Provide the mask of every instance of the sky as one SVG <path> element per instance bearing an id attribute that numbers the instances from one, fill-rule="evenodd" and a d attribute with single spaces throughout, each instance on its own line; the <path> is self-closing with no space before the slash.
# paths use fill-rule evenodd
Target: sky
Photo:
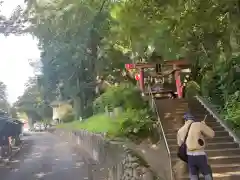
<path id="1" fill-rule="evenodd" d="M 29 64 L 29 59 L 37 60 L 40 56 L 40 52 L 37 45 L 37 40 L 30 35 L 18 36 L 10 35 L 9 37 L 5 37 L 2 35 L 0 35 L 0 81 L 3 81 L 7 86 L 8 99 L 11 104 L 15 102 L 18 96 L 22 95 L 24 91 L 24 85 L 28 79 L 30 77 L 34 75 L 33 68 Z M 14 8 L 18 5 L 23 4 L 23 0 L 4 0 L 3 6 L 1 8 L 1 14 L 6 16 L 10 16 Z"/>

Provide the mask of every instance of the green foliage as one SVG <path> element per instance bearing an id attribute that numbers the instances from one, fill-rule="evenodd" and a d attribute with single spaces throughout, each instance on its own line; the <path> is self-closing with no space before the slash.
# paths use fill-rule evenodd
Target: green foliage
<path id="1" fill-rule="evenodd" d="M 35 121 L 40 121 L 43 119 L 51 119 L 52 117 L 52 109 L 50 105 L 50 102 L 45 95 L 45 93 L 42 89 L 38 81 L 38 78 L 40 77 L 35 77 L 29 79 L 26 85 L 26 89 L 23 95 L 19 97 L 17 101 L 13 106 L 13 108 L 15 108 L 20 112 L 25 112 L 27 115 L 29 119 L 33 119 Z"/>
<path id="2" fill-rule="evenodd" d="M 138 110 L 143 109 L 147 107 L 147 103 L 142 99 L 141 92 L 138 88 L 134 87 L 130 87 L 126 89 L 122 92 L 123 102 L 124 102 L 123 104 L 123 108 L 128 109 L 136 109 Z"/>
<path id="3" fill-rule="evenodd" d="M 237 108 L 238 106 L 236 99 L 238 99 L 238 93 L 240 85 L 240 83 L 239 79 L 240 75 L 236 68 L 240 64 L 239 58 L 240 60 L 239 56 L 234 56 L 234 57 L 230 59 L 227 63 L 225 62 L 220 62 L 216 63 L 216 65 L 215 69 L 206 73 L 205 74 L 202 80 L 202 91 L 203 95 L 208 97 L 211 99 L 211 103 L 212 103 L 217 106 L 220 113 L 224 116 L 226 120 L 230 122 L 237 128 L 239 128 L 239 117 Z"/>
<path id="4" fill-rule="evenodd" d="M 4 4 L 4 1 L 0 1 L 0 34 L 7 36 L 11 34 L 20 34 L 24 31 L 26 27 L 25 24 L 25 20 L 21 15 L 23 11 L 21 7 L 19 6 L 15 7 L 15 11 L 14 12 L 10 17 L 5 17 L 4 14 L 3 16 L 1 11 L 2 7 L 2 4 Z"/>
<path id="5" fill-rule="evenodd" d="M 113 86 L 108 88 L 105 93 L 104 93 L 94 101 L 94 109 L 96 113 L 99 112 L 103 112 L 105 111 L 105 107 L 107 107 L 111 109 L 118 107 L 121 107 L 126 110 L 129 109 L 141 109 L 146 107 L 146 103 L 144 102 L 142 98 L 139 90 L 135 87 L 129 84 L 122 84 L 118 86 Z"/>
<path id="6" fill-rule="evenodd" d="M 73 121 L 75 117 L 72 111 L 67 111 L 69 112 L 65 113 L 61 119 L 61 120 L 63 123 L 67 123 Z"/>
<path id="7" fill-rule="evenodd" d="M 196 96 L 196 95 L 200 95 L 201 89 L 200 91 L 200 86 L 194 81 L 189 81 L 186 86 L 185 89 L 185 94 L 186 98 L 190 98 Z"/>
<path id="8" fill-rule="evenodd" d="M 167 59 L 178 57 L 180 56 L 185 57 L 192 63 L 192 69 L 193 81 L 200 85 L 200 89 L 195 83 L 189 83 L 186 88 L 187 92 L 187 96 L 193 96 L 201 90 L 201 94 L 210 97 L 213 103 L 218 105 L 223 109 L 234 92 L 238 90 L 240 86 L 239 82 L 239 78 L 235 70 L 236 65 L 240 65 L 238 56 L 240 51 L 239 21 L 236 20 L 239 15 L 239 1 L 235 0 L 231 1 L 219 1 L 215 0 L 205 1 L 194 1 L 190 0 L 182 1 L 164 1 L 154 2 L 149 0 L 145 1 L 136 1 L 131 0 L 124 2 L 119 2 L 113 9 L 112 15 L 116 21 L 120 24 L 121 28 L 115 30 L 117 37 L 121 37 L 128 38 L 128 41 L 119 41 L 122 47 L 127 47 L 132 51 L 136 51 L 140 54 L 144 52 L 138 45 L 152 45 L 156 50 L 160 50 L 162 55 Z M 227 113 L 234 114 L 233 109 L 227 106 L 231 110 Z M 148 28 L 142 28 L 143 25 Z"/>
<path id="9" fill-rule="evenodd" d="M 124 86 L 113 86 L 108 88 L 105 93 L 104 93 L 100 96 L 94 101 L 94 108 L 95 112 L 103 112 L 105 111 L 105 107 L 108 107 L 112 109 L 116 107 L 122 106 L 123 104 L 123 99 L 121 95 L 125 88 Z"/>
<path id="10" fill-rule="evenodd" d="M 122 81 L 121 73 L 124 63 L 142 60 L 149 61 L 148 49 L 152 49 L 166 59 L 175 59 L 179 57 L 187 58 L 192 65 L 192 76 L 193 82 L 188 84 L 187 91 L 187 97 L 201 92 L 202 95 L 210 97 L 213 103 L 219 105 L 233 120 L 238 111 L 230 105 L 232 101 L 232 96 L 240 87 L 239 75 L 236 71 L 236 66 L 240 66 L 239 56 L 240 48 L 240 41 L 239 0 L 224 1 L 216 0 L 201 1 L 187 0 L 175 0 L 163 1 L 141 0 L 114 1 L 64 0 L 54 1 L 50 3 L 43 1 L 27 0 L 27 10 L 17 20 L 27 19 L 30 27 L 23 32 L 29 32 L 39 39 L 39 46 L 42 51 L 41 61 L 43 77 L 42 85 L 48 100 L 56 96 L 63 99 L 68 98 L 74 100 L 79 98 L 79 102 L 75 103 L 76 114 L 82 116 L 86 107 L 90 107 L 95 98 L 94 90 L 96 85 L 95 78 L 100 75 L 105 79 Z M 141 108 L 140 99 L 133 89 L 129 90 L 114 87 L 106 92 L 95 101 L 94 110 L 100 112 L 104 112 L 104 107 L 109 105 L 113 107 L 122 106 L 126 109 L 131 108 Z M 18 9 L 13 17 L 20 13 Z M 200 88 L 196 86 L 194 82 L 199 84 Z M 132 98 L 131 102 L 126 100 Z"/>
<path id="11" fill-rule="evenodd" d="M 98 1 L 64 1 L 62 0 L 49 3 L 47 2 L 31 0 L 27 0 L 27 8 L 24 14 L 31 26 L 26 30 L 39 39 L 39 46 L 42 51 L 41 61 L 43 77 L 42 86 L 48 93 L 46 94 L 55 94 L 56 98 L 63 100 L 69 98 L 73 100 L 78 99 L 79 103 L 75 101 L 74 105 L 75 115 L 83 117 L 85 107 L 90 107 L 95 97 L 96 77 L 100 75 L 106 76 L 112 72 L 112 63 L 108 60 L 116 55 L 119 59 L 125 56 L 120 52 L 105 53 L 104 47 L 97 51 L 101 44 L 100 41 L 108 29 L 108 10 L 110 2 L 106 0 Z M 115 66 L 114 70 L 120 68 Z"/>
<path id="12" fill-rule="evenodd" d="M 237 91 L 233 94 L 229 96 L 231 97 L 229 97 L 227 102 L 226 103 L 224 108 L 225 110 L 225 119 L 229 121 L 235 125 L 235 127 L 239 129 L 240 127 L 240 91 Z"/>
<path id="13" fill-rule="evenodd" d="M 115 136 L 119 131 L 120 129 L 120 120 L 117 118 L 112 118 L 103 114 L 97 114 L 83 121 L 75 121 L 68 123 L 59 124 L 57 127 L 58 128 L 62 128 L 74 130 L 80 130 L 82 129 L 90 131 L 88 132 L 101 133 L 107 133 Z"/>
<path id="14" fill-rule="evenodd" d="M 18 119 L 19 118 L 17 114 L 17 109 L 15 107 L 11 107 L 10 110 L 10 114 L 12 118 Z"/>
<path id="15" fill-rule="evenodd" d="M 119 126 L 119 131 L 112 135 L 109 131 L 107 136 L 122 136 L 130 138 L 134 140 L 140 138 L 144 138 L 148 137 L 153 129 L 154 122 L 152 119 L 152 113 L 148 110 L 146 102 L 142 99 L 140 91 L 137 88 L 130 84 L 120 84 L 119 86 L 115 86 L 108 88 L 106 92 L 96 99 L 94 103 L 95 112 L 97 113 L 101 112 L 105 112 L 105 106 L 112 110 L 117 107 L 123 107 L 123 112 L 117 115 L 115 115 L 114 120 L 120 123 Z"/>
<path id="16" fill-rule="evenodd" d="M 129 110 L 123 113 L 119 118 L 120 118 L 124 121 L 121 124 L 121 135 L 131 138 L 135 139 L 138 138 L 145 138 L 150 136 L 153 129 L 154 120 L 153 119 L 149 110 L 147 109 L 144 109 L 140 110 Z"/>
<path id="17" fill-rule="evenodd" d="M 7 112 L 9 111 L 7 110 L 11 107 L 10 106 L 7 99 L 7 94 L 6 85 L 2 82 L 0 80 L 0 110 Z"/>

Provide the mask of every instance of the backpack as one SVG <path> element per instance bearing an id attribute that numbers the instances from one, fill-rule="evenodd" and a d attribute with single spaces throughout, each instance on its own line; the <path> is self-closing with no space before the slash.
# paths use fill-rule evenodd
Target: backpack
<path id="1" fill-rule="evenodd" d="M 187 163 L 188 161 L 187 151 L 187 147 L 186 142 L 190 128 L 192 124 L 193 123 L 191 123 L 188 128 L 187 134 L 186 135 L 184 141 L 180 147 L 179 147 L 177 155 L 181 160 Z"/>

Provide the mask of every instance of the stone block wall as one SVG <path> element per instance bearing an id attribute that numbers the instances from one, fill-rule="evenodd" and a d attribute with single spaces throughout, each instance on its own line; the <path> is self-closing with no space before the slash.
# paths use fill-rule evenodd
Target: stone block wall
<path id="1" fill-rule="evenodd" d="M 63 139 L 77 146 L 81 149 L 88 153 L 93 161 L 95 174 L 96 173 L 101 171 L 105 171 L 103 180 L 154 180 L 158 179 L 152 171 L 148 167 L 148 166 L 144 160 L 134 152 L 125 146 L 121 144 L 113 143 L 104 139 L 104 135 L 91 133 L 87 131 L 81 130 L 83 131 L 72 132 L 58 129 L 53 132 L 59 136 Z M 92 175 L 93 179 L 91 180 L 100 180 L 99 177 L 95 178 Z"/>

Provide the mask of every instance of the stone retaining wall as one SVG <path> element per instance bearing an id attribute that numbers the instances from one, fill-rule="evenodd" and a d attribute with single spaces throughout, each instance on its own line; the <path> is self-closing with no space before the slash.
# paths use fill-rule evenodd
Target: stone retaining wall
<path id="1" fill-rule="evenodd" d="M 94 166 L 94 170 L 91 170 L 96 172 L 105 171 L 103 179 L 108 180 L 152 180 L 159 179 L 154 174 L 148 167 L 145 161 L 134 152 L 123 145 L 114 143 L 114 144 L 104 139 L 104 136 L 100 134 L 94 134 L 83 130 L 76 132 L 71 132 L 58 129 L 53 132 L 59 136 L 63 139 L 71 143 L 75 144 L 89 154 L 93 162 L 91 162 Z M 100 180 L 100 177 L 94 178 L 93 175 L 91 180 Z"/>

